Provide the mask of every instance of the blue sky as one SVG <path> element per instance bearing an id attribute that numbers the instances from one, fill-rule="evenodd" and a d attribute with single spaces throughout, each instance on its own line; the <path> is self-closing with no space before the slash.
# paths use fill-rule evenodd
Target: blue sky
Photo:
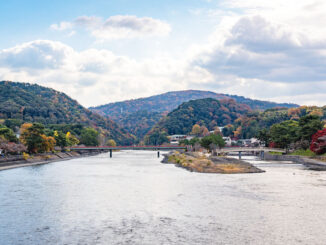
<path id="1" fill-rule="evenodd" d="M 110 1 L 99 0 L 95 1 L 78 0 L 56 1 L 24 1 L 13 0 L 0 2 L 0 32 L 0 79 L 36 83 L 62 91 L 81 102 L 85 107 L 116 101 L 152 95 L 173 90 L 197 89 L 241 95 L 253 98 L 285 102 L 322 105 L 326 104 L 326 72 L 324 68 L 326 64 L 326 3 L 318 0 L 287 1 L 279 0 L 228 0 L 134 1 L 130 0 Z"/>

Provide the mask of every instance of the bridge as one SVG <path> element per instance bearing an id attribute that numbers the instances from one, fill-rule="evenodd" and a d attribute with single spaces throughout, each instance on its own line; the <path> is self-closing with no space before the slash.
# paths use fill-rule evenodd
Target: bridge
<path id="1" fill-rule="evenodd" d="M 112 158 L 112 154 L 114 150 L 150 150 L 157 151 L 157 156 L 160 157 L 160 150 L 188 150 L 188 147 L 186 146 L 162 145 L 164 146 L 78 146 L 70 147 L 70 150 L 77 151 L 87 150 L 89 151 L 96 150 L 109 151 L 110 153 L 110 158 Z M 227 147 L 219 149 L 216 150 L 217 154 L 219 154 L 238 153 L 239 159 L 241 159 L 242 153 L 260 153 L 260 155 L 263 159 L 265 151 L 266 152 L 274 152 L 285 153 L 284 149 L 271 148 L 265 147 Z"/>
<path id="2" fill-rule="evenodd" d="M 217 149 L 217 154 L 221 154 L 225 153 L 225 154 L 237 152 L 240 160 L 243 152 L 250 153 L 260 153 L 261 158 L 263 159 L 264 157 L 264 153 L 267 152 L 274 152 L 283 153 L 287 152 L 283 149 L 274 148 L 262 147 L 224 147 L 226 148 Z"/>
<path id="3" fill-rule="evenodd" d="M 160 157 L 160 150 L 187 150 L 187 148 L 188 147 L 184 146 L 165 145 L 161 146 L 78 146 L 70 147 L 70 150 L 77 151 L 86 150 L 93 151 L 91 150 L 96 150 L 109 151 L 110 153 L 110 158 L 112 158 L 112 152 L 115 150 L 150 150 L 157 151 L 157 156 Z"/>

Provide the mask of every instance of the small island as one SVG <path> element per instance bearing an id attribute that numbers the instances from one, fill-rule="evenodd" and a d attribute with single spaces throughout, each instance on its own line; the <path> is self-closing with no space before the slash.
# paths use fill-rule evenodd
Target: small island
<path id="1" fill-rule="evenodd" d="M 183 168 L 192 172 L 207 173 L 233 174 L 246 173 L 259 173 L 266 172 L 249 163 L 244 161 L 232 158 L 221 156 L 213 156 L 207 157 L 206 155 L 199 152 L 182 152 L 174 151 L 164 155 L 163 163 L 170 163 Z"/>

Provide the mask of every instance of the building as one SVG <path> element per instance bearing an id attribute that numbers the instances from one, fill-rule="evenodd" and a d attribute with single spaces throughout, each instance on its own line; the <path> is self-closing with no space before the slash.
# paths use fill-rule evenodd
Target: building
<path id="1" fill-rule="evenodd" d="M 170 144 L 173 145 L 179 145 L 179 142 L 182 140 L 187 139 L 187 135 L 172 135 L 168 136 L 168 137 L 170 141 Z"/>
<path id="2" fill-rule="evenodd" d="M 225 140 L 226 146 L 231 146 L 232 144 L 232 139 L 229 137 L 223 137 L 224 142 Z"/>

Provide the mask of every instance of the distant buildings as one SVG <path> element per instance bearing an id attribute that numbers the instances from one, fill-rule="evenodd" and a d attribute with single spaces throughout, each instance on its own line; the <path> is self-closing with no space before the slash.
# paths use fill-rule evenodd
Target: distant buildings
<path id="1" fill-rule="evenodd" d="M 262 145 L 262 141 L 261 143 L 257 138 L 245 139 L 233 139 L 230 137 L 223 137 L 223 139 L 225 142 L 225 146 L 228 147 L 234 146 L 251 147 L 256 146 L 254 147 L 260 146 Z M 168 136 L 169 140 L 171 145 L 179 145 L 180 141 L 185 140 L 185 139 L 190 140 L 196 137 L 198 138 L 202 138 L 203 137 L 198 137 L 194 135 L 188 135 L 174 134 L 176 135 L 172 135 Z M 224 127 L 218 127 L 221 133 L 222 133 Z M 217 131 L 209 131 L 210 134 L 212 134 L 216 132 Z"/>
<path id="2" fill-rule="evenodd" d="M 186 135 L 171 135 L 169 136 L 168 136 L 171 145 L 179 145 L 179 142 L 182 140 L 186 140 L 184 139 L 191 140 L 193 137 L 194 139 L 194 136 Z"/>

